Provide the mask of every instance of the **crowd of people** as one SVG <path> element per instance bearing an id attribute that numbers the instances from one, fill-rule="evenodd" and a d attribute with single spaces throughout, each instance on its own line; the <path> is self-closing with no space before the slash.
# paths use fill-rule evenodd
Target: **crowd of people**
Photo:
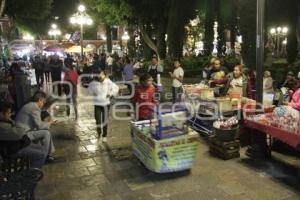
<path id="1" fill-rule="evenodd" d="M 58 123 L 51 117 L 51 104 L 55 101 L 51 95 L 63 96 L 65 93 L 65 99 L 67 103 L 66 110 L 67 117 L 71 113 L 70 104 L 74 106 L 75 120 L 78 120 L 77 97 L 77 90 L 79 81 L 79 74 L 84 72 L 91 76 L 89 82 L 88 90 L 93 97 L 95 108 L 95 118 L 97 127 L 98 135 L 102 142 L 106 142 L 107 130 L 107 120 L 109 115 L 110 99 L 118 94 L 119 88 L 110 78 L 111 76 L 114 81 L 122 81 L 124 76 L 126 82 L 132 81 L 133 77 L 133 65 L 130 57 L 119 58 L 115 53 L 114 58 L 110 55 L 107 58 L 105 54 L 100 55 L 96 54 L 85 56 L 82 60 L 82 69 L 78 69 L 78 63 L 72 55 L 67 54 L 64 60 L 57 55 L 48 56 L 38 55 L 33 56 L 29 59 L 14 61 L 6 70 L 6 78 L 7 90 L 1 98 L 0 107 L 0 142 L 1 144 L 0 153 L 2 157 L 9 157 L 24 156 L 29 157 L 32 167 L 41 168 L 45 162 L 52 162 L 56 159 L 52 156 L 55 150 L 51 134 L 49 130 L 51 125 Z M 35 69 L 35 74 L 36 86 L 32 87 L 28 69 Z M 43 85 L 51 83 L 51 93 L 46 94 L 47 91 L 43 91 Z M 92 60 L 88 59 L 92 57 Z"/>
<path id="2" fill-rule="evenodd" d="M 7 71 L 8 93 L 0 104 L 0 142 L 2 147 L 6 147 L 5 156 L 28 156 L 33 167 L 41 168 L 45 162 L 55 160 L 53 156 L 55 149 L 49 129 L 51 125 L 57 123 L 50 114 L 51 107 L 48 101 L 50 95 L 42 91 L 44 83 L 52 81 L 53 91 L 59 96 L 65 94 L 67 117 L 71 114 L 70 104 L 74 106 L 75 119 L 79 119 L 77 97 L 77 90 L 80 80 L 79 76 L 81 73 L 90 75 L 86 80 L 88 93 L 93 97 L 95 118 L 98 136 L 102 142 L 107 142 L 109 112 L 111 105 L 111 98 L 118 96 L 120 90 L 117 83 L 121 81 L 128 87 L 129 93 L 134 93 L 131 101 L 135 109 L 135 120 L 150 120 L 153 116 L 152 108 L 160 102 L 154 95 L 159 91 L 160 77 L 165 72 L 157 57 L 153 56 L 145 74 L 140 75 L 138 83 L 134 83 L 134 68 L 132 60 L 127 56 L 121 58 L 116 54 L 109 55 L 101 54 L 93 54 L 83 57 L 81 62 L 82 68 L 78 67 L 78 63 L 74 57 L 68 54 L 63 60 L 56 55 L 48 57 L 37 55 L 30 59 L 31 67 L 35 70 L 37 83 L 36 92 L 31 96 L 31 86 L 27 84 L 28 78 L 24 70 L 27 66 L 26 62 L 13 62 Z M 213 88 L 217 96 L 225 96 L 232 92 L 240 93 L 244 97 L 254 99 L 253 90 L 255 86 L 255 73 L 241 65 L 236 65 L 230 73 L 223 59 L 213 58 L 208 66 L 203 69 L 201 82 L 206 84 Z M 283 102 L 300 112 L 300 98 L 299 79 L 290 71 L 281 86 L 287 88 L 288 96 Z M 180 102 L 183 91 L 184 69 L 179 59 L 173 61 L 173 71 L 169 71 L 169 78 L 172 82 L 172 103 Z M 270 71 L 265 71 L 263 83 L 265 94 L 274 92 L 272 80 Z"/>

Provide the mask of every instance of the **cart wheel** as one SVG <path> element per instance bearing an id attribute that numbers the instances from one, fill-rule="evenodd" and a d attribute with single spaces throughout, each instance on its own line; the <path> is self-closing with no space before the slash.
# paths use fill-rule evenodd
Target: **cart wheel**
<path id="1" fill-rule="evenodd" d="M 144 168 L 147 169 L 147 168 L 144 164 L 143 162 L 139 161 L 140 165 Z"/>
<path id="2" fill-rule="evenodd" d="M 192 174 L 191 173 L 191 168 L 189 169 L 187 169 L 181 172 L 186 175 Z"/>

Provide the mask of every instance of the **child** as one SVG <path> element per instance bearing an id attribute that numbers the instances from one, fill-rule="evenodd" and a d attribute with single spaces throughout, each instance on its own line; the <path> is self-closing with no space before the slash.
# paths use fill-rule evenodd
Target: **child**
<path id="1" fill-rule="evenodd" d="M 149 74 L 145 74 L 140 77 L 140 86 L 137 87 L 133 98 L 132 101 L 134 105 L 135 109 L 136 118 L 138 121 L 143 120 L 147 120 L 152 118 L 152 113 L 150 109 L 154 107 L 156 103 L 155 99 L 154 98 L 155 92 L 155 88 L 153 85 L 153 79 Z"/>

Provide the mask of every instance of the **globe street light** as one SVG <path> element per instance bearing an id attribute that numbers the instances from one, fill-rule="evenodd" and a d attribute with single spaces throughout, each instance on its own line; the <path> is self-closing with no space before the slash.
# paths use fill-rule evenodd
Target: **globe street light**
<path id="1" fill-rule="evenodd" d="M 79 13 L 80 12 L 84 12 L 86 10 L 84 5 L 79 5 L 78 8 Z"/>
<path id="2" fill-rule="evenodd" d="M 57 29 L 57 25 L 56 24 L 52 24 L 51 27 L 53 29 Z"/>
<path id="3" fill-rule="evenodd" d="M 278 33 L 281 33 L 282 29 L 281 27 L 277 27 L 277 29 L 276 29 Z"/>
<path id="4" fill-rule="evenodd" d="M 287 27 L 283 27 L 282 32 L 283 34 L 287 34 L 288 30 L 288 28 Z"/>
<path id="5" fill-rule="evenodd" d="M 58 28 L 56 24 L 52 24 L 51 27 L 52 28 L 48 31 L 48 35 L 53 36 L 54 36 L 54 40 L 56 40 L 56 37 L 62 34 L 61 33 L 61 32 Z"/>
<path id="6" fill-rule="evenodd" d="M 281 53 L 280 52 L 280 45 L 282 48 L 281 52 L 284 52 L 283 51 L 284 45 L 285 44 L 281 43 L 281 39 L 283 36 L 284 40 L 287 38 L 285 38 L 288 32 L 288 28 L 286 27 L 282 27 L 278 26 L 277 28 L 271 28 L 270 31 L 271 36 L 274 37 L 275 42 L 276 46 L 276 56 L 280 56 Z"/>
<path id="7" fill-rule="evenodd" d="M 72 15 L 70 19 L 70 23 L 76 25 L 80 25 L 80 33 L 81 37 L 80 37 L 81 55 L 81 59 L 83 59 L 83 25 L 92 25 L 93 23 L 92 19 L 90 17 L 86 12 L 86 9 L 84 5 L 79 5 L 78 8 L 78 12 Z"/>
<path id="8" fill-rule="evenodd" d="M 276 33 L 276 29 L 275 28 L 271 28 L 270 30 L 270 34 L 272 34 L 272 35 Z"/>

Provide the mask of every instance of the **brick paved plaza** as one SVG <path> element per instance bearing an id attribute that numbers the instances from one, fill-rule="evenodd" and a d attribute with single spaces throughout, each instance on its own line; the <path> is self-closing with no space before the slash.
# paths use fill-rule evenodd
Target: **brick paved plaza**
<path id="1" fill-rule="evenodd" d="M 131 150 L 129 121 L 117 121 L 110 118 L 108 141 L 107 145 L 102 144 L 98 141 L 96 132 L 92 106 L 84 106 L 80 103 L 80 119 L 77 123 L 73 118 L 67 119 L 60 117 L 65 121 L 51 128 L 55 139 L 57 162 L 43 166 L 44 178 L 39 184 L 36 194 L 38 199 L 45 200 L 90 200 L 95 199 L 116 200 L 125 199 L 132 200 L 136 199 L 155 200 L 181 199 L 196 200 L 230 200 L 295 200 L 300 198 L 300 189 L 299 174 L 296 169 L 300 167 L 299 161 L 294 158 L 282 158 L 293 165 L 288 165 L 284 162 L 280 161 L 282 156 L 274 153 L 276 159 L 272 161 L 255 161 L 247 158 L 244 154 L 245 148 L 241 152 L 241 158 L 225 161 L 211 156 L 208 151 L 208 145 L 204 138 L 200 137 L 199 148 L 196 161 L 191 171 L 171 174 L 156 174 L 144 168 L 133 154 Z M 78 102 L 84 102 L 81 96 Z"/>

